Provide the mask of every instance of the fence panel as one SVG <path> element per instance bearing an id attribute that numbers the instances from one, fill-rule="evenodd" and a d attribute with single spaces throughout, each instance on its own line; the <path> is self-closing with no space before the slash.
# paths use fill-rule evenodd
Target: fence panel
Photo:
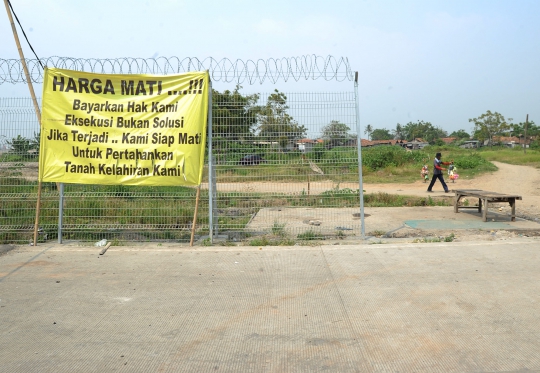
<path id="1" fill-rule="evenodd" d="M 213 146 L 215 172 L 214 231 L 235 240 L 261 234 L 293 240 L 353 235 L 360 236 L 357 138 L 354 93 L 284 93 L 242 94 L 236 89 L 232 91 L 214 92 L 212 112 Z M 185 187 L 162 187 L 83 185 L 65 185 L 62 228 L 64 241 L 98 241 L 102 239 L 119 242 L 160 240 L 189 242 L 195 209 L 196 189 Z M 0 98 L 0 243 L 25 243 L 32 240 L 37 196 L 39 130 L 31 99 Z M 57 184 L 43 183 L 40 225 L 40 240 L 56 239 L 58 228 L 59 194 Z M 196 231 L 197 239 L 209 234 L 208 165 L 206 161 L 197 219 Z"/>
<path id="2" fill-rule="evenodd" d="M 316 238 L 339 235 L 358 234 L 360 227 L 359 210 L 357 140 L 354 93 L 294 93 L 286 94 L 275 92 L 268 94 L 259 94 L 256 105 L 246 106 L 243 98 L 238 96 L 231 100 L 232 95 L 214 95 L 214 123 L 214 154 L 216 158 L 217 189 L 219 226 L 221 231 L 239 230 L 250 233 L 268 233 L 294 238 Z"/>

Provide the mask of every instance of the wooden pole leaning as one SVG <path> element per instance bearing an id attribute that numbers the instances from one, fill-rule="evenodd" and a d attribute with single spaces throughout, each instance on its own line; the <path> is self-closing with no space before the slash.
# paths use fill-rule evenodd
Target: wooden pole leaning
<path id="1" fill-rule="evenodd" d="M 4 0 L 5 7 L 9 18 L 12 30 L 19 54 L 22 63 L 26 78 L 28 87 L 32 98 L 35 111 L 40 126 L 41 128 L 41 115 L 39 107 L 35 93 L 33 87 L 31 78 L 28 69 L 24 55 L 21 47 L 17 32 L 10 9 L 7 0 Z M 36 246 L 37 242 L 38 231 L 40 210 L 41 202 L 41 193 L 42 185 L 41 180 L 38 176 L 38 191 L 35 222 L 34 231 L 34 236 L 33 245 Z"/>
<path id="2" fill-rule="evenodd" d="M 196 198 L 196 202 L 193 220 L 192 225 L 191 237 L 190 242 L 190 247 L 194 246 L 193 245 L 195 232 L 196 226 L 198 209 L 200 197 L 200 184 L 197 189 Z"/>

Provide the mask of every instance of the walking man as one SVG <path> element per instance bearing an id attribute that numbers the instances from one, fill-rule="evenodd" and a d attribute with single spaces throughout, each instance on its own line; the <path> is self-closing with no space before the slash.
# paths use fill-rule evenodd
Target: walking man
<path id="1" fill-rule="evenodd" d="M 449 191 L 448 187 L 444 180 L 442 171 L 446 170 L 447 169 L 441 167 L 441 165 L 449 165 L 453 163 L 451 162 L 442 162 L 441 159 L 441 153 L 436 153 L 436 154 L 433 165 L 433 175 L 430 183 L 428 187 L 427 192 L 432 192 L 432 187 L 434 186 L 436 179 L 439 179 L 444 189 L 445 193 L 448 193 Z"/>

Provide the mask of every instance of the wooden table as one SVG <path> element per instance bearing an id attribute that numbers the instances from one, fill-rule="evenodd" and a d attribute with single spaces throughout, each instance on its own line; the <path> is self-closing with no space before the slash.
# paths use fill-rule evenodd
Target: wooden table
<path id="1" fill-rule="evenodd" d="M 482 212 L 483 221 L 486 222 L 487 218 L 488 203 L 501 202 L 508 202 L 511 207 L 511 221 L 515 221 L 515 200 L 522 200 L 522 197 L 517 195 L 503 194 L 494 192 L 475 189 L 459 189 L 453 191 L 455 192 L 454 207 L 454 213 L 459 213 L 458 209 L 469 209 L 473 208 L 478 210 L 478 212 Z M 478 206 L 459 206 L 459 200 L 463 197 L 471 197 L 478 198 Z M 482 210 L 483 205 L 484 209 Z"/>

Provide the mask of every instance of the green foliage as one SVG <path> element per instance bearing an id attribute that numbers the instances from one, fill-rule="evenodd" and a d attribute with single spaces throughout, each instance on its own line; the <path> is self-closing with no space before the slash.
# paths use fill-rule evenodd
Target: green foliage
<path id="1" fill-rule="evenodd" d="M 255 109 L 257 116 L 259 126 L 258 129 L 260 137 L 266 140 L 273 141 L 283 136 L 290 140 L 299 139 L 306 136 L 307 128 L 297 123 L 292 116 L 288 114 L 287 96 L 276 89 L 268 98 L 265 106 L 259 106 Z"/>
<path id="2" fill-rule="evenodd" d="M 257 121 L 256 113 L 257 109 L 256 104 L 259 98 L 258 94 L 248 95 L 242 95 L 240 92 L 241 86 L 237 85 L 233 91 L 226 90 L 221 93 L 216 90 L 212 90 L 212 128 L 215 145 L 219 149 L 222 141 L 227 141 L 228 146 L 230 140 L 242 140 L 252 137 L 253 128 Z"/>
<path id="3" fill-rule="evenodd" d="M 279 223 L 278 221 L 274 221 L 274 223 L 272 227 L 272 233 L 275 235 L 282 237 L 284 237 L 286 233 L 285 234 L 285 229 L 286 223 Z"/>
<path id="4" fill-rule="evenodd" d="M 307 230 L 309 231 L 306 231 L 297 235 L 297 238 L 301 240 L 324 240 L 325 238 L 323 234 L 322 236 L 322 233 L 311 230 Z"/>
<path id="5" fill-rule="evenodd" d="M 487 112 L 476 118 L 469 119 L 469 123 L 470 122 L 474 123 L 474 132 L 473 137 L 482 140 L 490 139 L 490 144 L 493 144 L 493 138 L 494 136 L 503 134 L 506 130 L 510 128 L 504 117 L 500 113 L 496 112 L 491 112 L 489 109 Z"/>
<path id="6" fill-rule="evenodd" d="M 488 165 L 490 163 L 479 155 L 480 154 L 472 152 L 466 155 L 461 155 L 454 158 L 454 164 L 458 169 L 473 169 Z"/>
<path id="7" fill-rule="evenodd" d="M 388 129 L 376 129 L 372 131 L 371 136 L 371 140 L 389 140 L 393 139 L 393 136 Z"/>
<path id="8" fill-rule="evenodd" d="M 447 137 L 447 132 L 438 127 L 433 126 L 430 122 L 418 121 L 416 123 L 412 122 L 407 123 L 404 127 L 402 127 L 403 138 L 409 141 L 411 141 L 417 138 L 421 138 L 430 143 L 434 143 L 438 139 L 443 137 Z"/>
<path id="9" fill-rule="evenodd" d="M 403 128 L 401 124 L 397 123 L 395 130 L 392 130 L 393 138 L 397 140 L 405 140 L 405 134 Z"/>
<path id="10" fill-rule="evenodd" d="M 368 135 L 368 139 L 372 140 L 371 139 L 371 134 L 373 131 L 374 130 L 372 125 L 370 124 L 368 124 L 365 128 L 364 133 Z"/>
<path id="11" fill-rule="evenodd" d="M 450 137 L 455 137 L 458 139 L 469 139 L 470 137 L 470 136 L 465 130 L 461 129 L 460 130 L 452 132 L 449 136 Z"/>
<path id="12" fill-rule="evenodd" d="M 375 147 L 362 150 L 362 164 L 373 170 L 381 169 L 390 166 L 394 166 L 398 167 L 413 162 L 415 163 L 420 162 L 426 157 L 422 152 L 408 152 L 400 146 L 377 146 Z"/>
<path id="13" fill-rule="evenodd" d="M 17 157 L 15 158 L 7 159 L 7 158 L 2 161 L 33 160 L 39 157 L 40 139 L 40 133 L 34 133 L 34 138 L 32 139 L 26 138 L 19 135 L 15 138 L 6 141 L 10 148 L 8 154 Z"/>
<path id="14" fill-rule="evenodd" d="M 350 129 L 348 126 L 338 121 L 332 120 L 327 126 L 323 127 L 322 132 L 322 138 L 326 140 L 330 146 L 335 147 L 333 146 L 343 145 L 351 136 L 349 133 Z"/>
<path id="15" fill-rule="evenodd" d="M 277 239 L 272 238 L 265 235 L 264 236 L 256 237 L 250 240 L 248 243 L 249 246 L 291 246 L 295 245 L 296 242 L 293 240 L 285 237 L 281 237 Z"/>
<path id="16" fill-rule="evenodd" d="M 527 123 L 523 122 L 517 124 L 513 123 L 509 125 L 509 130 L 508 134 L 510 135 L 519 137 L 527 135 L 527 138 L 536 136 L 540 136 L 540 126 L 535 125 L 534 120 Z"/>
<path id="17" fill-rule="evenodd" d="M 323 159 L 325 154 L 326 150 L 325 146 L 322 144 L 317 144 L 313 147 L 313 151 L 310 153 L 309 154 L 310 158 L 316 161 L 319 161 Z"/>

